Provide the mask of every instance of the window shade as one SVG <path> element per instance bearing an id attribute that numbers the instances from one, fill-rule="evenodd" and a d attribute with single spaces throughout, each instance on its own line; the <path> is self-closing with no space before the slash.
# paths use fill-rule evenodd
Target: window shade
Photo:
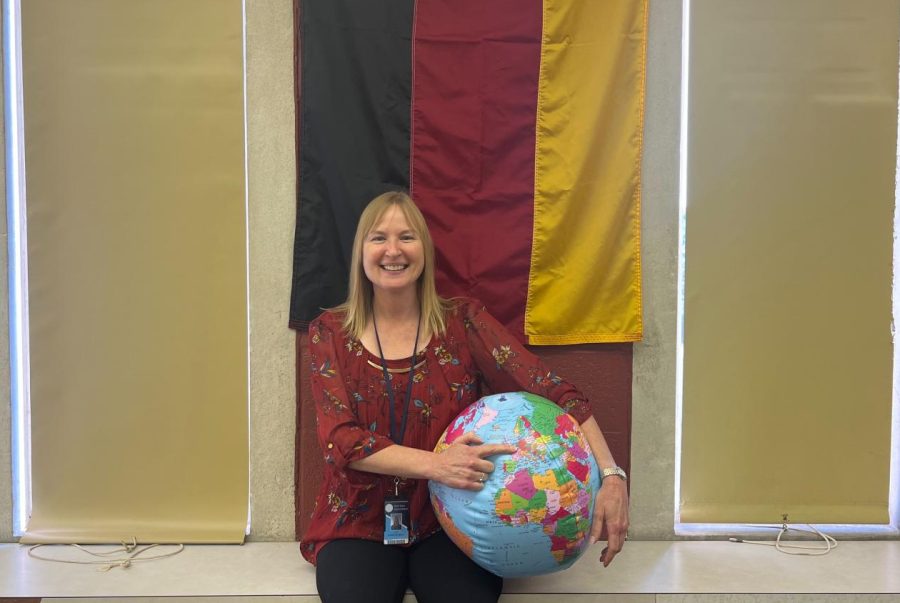
<path id="1" fill-rule="evenodd" d="M 247 525 L 248 493 L 246 226 L 244 185 L 242 11 L 240 0 L 30 0 L 22 3 L 22 47 L 27 194 L 33 509 L 22 542 L 118 542 L 134 538 L 142 542 L 241 542 Z"/>
<path id="2" fill-rule="evenodd" d="M 891 285 L 897 118 L 898 32 L 900 6 L 896 0 L 843 1 L 695 0 L 691 2 L 688 113 L 681 522 L 780 522 L 783 512 L 794 522 L 887 524 L 892 396 Z"/>

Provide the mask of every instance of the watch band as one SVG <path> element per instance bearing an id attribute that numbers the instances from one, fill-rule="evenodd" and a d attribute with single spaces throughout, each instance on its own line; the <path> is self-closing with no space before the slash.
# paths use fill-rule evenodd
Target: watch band
<path id="1" fill-rule="evenodd" d="M 626 472 L 619 466 L 614 467 L 602 469 L 602 477 L 605 478 L 611 476 L 616 476 L 620 478 L 624 481 L 627 481 L 628 478 Z"/>

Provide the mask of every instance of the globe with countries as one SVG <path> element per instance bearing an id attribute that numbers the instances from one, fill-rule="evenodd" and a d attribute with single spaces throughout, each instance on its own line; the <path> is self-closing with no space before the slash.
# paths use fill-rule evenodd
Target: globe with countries
<path id="1" fill-rule="evenodd" d="M 515 577 L 542 574 L 565 569 L 577 560 L 588 544 L 594 500 L 600 484 L 598 467 L 576 420 L 550 401 L 526 391 L 486 396 L 468 407 L 450 424 L 436 445 L 435 452 L 440 453 L 465 433 L 474 432 L 484 443 L 508 443 L 517 447 L 516 453 L 488 457 L 496 466 L 479 491 L 457 489 L 432 481 L 429 486 L 434 511 L 444 530 L 457 546 L 482 567 L 502 577 Z"/>

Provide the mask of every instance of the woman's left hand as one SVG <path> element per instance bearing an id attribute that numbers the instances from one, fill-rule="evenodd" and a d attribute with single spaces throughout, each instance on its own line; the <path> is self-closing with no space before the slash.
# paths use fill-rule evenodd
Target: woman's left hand
<path id="1" fill-rule="evenodd" d="M 601 487 L 596 497 L 590 534 L 590 543 L 592 544 L 599 540 L 605 523 L 607 534 L 607 546 L 603 549 L 600 560 L 605 568 L 609 565 L 617 554 L 622 550 L 629 525 L 629 502 L 626 482 L 617 476 L 610 476 L 603 479 Z"/>

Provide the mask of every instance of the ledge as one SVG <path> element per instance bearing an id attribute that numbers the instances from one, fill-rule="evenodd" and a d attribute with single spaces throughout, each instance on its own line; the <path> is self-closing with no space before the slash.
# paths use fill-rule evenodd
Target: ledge
<path id="1" fill-rule="evenodd" d="M 900 593 L 900 541 L 844 541 L 828 555 L 815 557 L 791 556 L 780 553 L 770 547 L 726 542 L 628 541 L 626 548 L 608 569 L 597 562 L 603 544 L 597 544 L 569 571 L 534 578 L 506 580 L 504 600 L 547 600 L 546 594 L 570 595 L 554 601 L 605 600 L 596 595 L 620 595 L 760 593 Z M 314 568 L 301 559 L 296 542 L 235 545 L 189 545 L 179 555 L 101 572 L 96 567 L 44 561 L 29 557 L 25 545 L 0 544 L 0 597 L 235 597 L 286 597 L 317 601 Z M 80 559 L 87 557 L 71 548 L 43 548 L 39 553 L 57 558 Z"/>

